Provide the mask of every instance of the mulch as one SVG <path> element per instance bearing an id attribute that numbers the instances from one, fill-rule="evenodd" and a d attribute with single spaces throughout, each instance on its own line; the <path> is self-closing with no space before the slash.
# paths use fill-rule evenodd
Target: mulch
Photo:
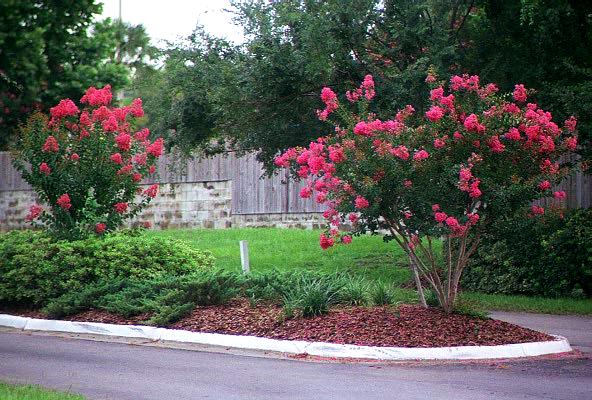
<path id="1" fill-rule="evenodd" d="M 256 336 L 279 339 L 313 341 L 372 346 L 417 347 L 465 346 L 472 345 L 496 345 L 553 340 L 549 335 L 494 319 L 481 319 L 463 315 L 454 314 L 448 315 L 437 309 L 427 309 L 414 305 L 387 306 L 381 307 L 345 307 L 332 309 L 327 315 L 310 318 L 284 319 L 281 307 L 262 303 L 254 306 L 245 300 L 237 300 L 223 306 L 196 307 L 188 316 L 167 327 L 192 331 Z M 97 322 L 121 324 L 139 324 L 151 316 L 147 314 L 128 318 L 101 310 L 91 310 L 66 318 L 73 321 Z M 11 310 L 13 314 L 42 317 L 38 311 L 25 311 Z"/>
<path id="2" fill-rule="evenodd" d="M 436 309 L 427 309 L 412 305 L 403 305 L 396 307 L 350 307 L 333 309 L 327 315 L 311 318 L 299 318 L 282 321 L 282 310 L 278 307 L 262 305 L 252 307 L 246 302 L 236 302 L 229 306 L 198 307 L 189 315 L 170 327 L 194 331 L 260 336 L 278 339 L 315 341 L 373 346 L 418 347 L 460 346 L 471 345 L 494 345 L 552 340 L 552 336 L 501 321 L 490 319 L 482 319 L 461 315 L 448 315 Z"/>

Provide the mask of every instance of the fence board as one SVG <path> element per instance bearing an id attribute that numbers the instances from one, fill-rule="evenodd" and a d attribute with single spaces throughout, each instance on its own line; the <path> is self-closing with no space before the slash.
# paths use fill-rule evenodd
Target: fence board
<path id="1" fill-rule="evenodd" d="M 202 182 L 207 181 L 232 180 L 232 214 L 288 213 L 324 212 L 325 207 L 315 203 L 313 199 L 300 199 L 299 192 L 306 183 L 286 179 L 287 175 L 282 171 L 270 177 L 262 177 L 264 172 L 261 164 L 256 159 L 255 154 L 249 154 L 239 157 L 233 153 L 229 153 L 209 158 L 188 160 L 177 168 L 171 169 L 172 157 L 167 155 L 160 158 L 157 165 L 159 176 L 157 180 L 162 183 Z M 565 190 L 568 196 L 567 207 L 572 208 L 590 208 L 592 204 L 592 176 L 579 172 L 563 180 L 554 190 Z M 0 152 L 0 191 L 23 190 L 31 189 L 12 166 L 10 154 L 6 152 Z M 553 199 L 542 199 L 535 203 L 547 206 L 553 204 Z M 148 180 L 144 183 L 153 183 Z"/>

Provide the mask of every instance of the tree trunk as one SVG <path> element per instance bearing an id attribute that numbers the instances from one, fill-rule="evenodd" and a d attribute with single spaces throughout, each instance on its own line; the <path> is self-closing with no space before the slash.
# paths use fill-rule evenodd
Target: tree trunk
<path id="1" fill-rule="evenodd" d="M 409 261 L 410 265 L 414 278 L 418 294 L 420 305 L 426 308 L 428 307 L 426 302 L 422 284 L 416 264 L 412 257 L 409 254 Z"/>

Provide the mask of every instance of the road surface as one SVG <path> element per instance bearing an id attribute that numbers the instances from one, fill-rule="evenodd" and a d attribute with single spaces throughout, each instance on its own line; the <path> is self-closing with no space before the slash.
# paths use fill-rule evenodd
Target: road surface
<path id="1" fill-rule="evenodd" d="M 19 383 L 35 383 L 48 387 L 82 393 L 90 399 L 138 400 L 197 399 L 365 399 L 432 399 L 476 400 L 553 399 L 592 399 L 592 360 L 588 358 L 576 358 L 502 362 L 462 363 L 417 363 L 409 364 L 393 363 L 359 364 L 308 362 L 274 357 L 256 357 L 222 351 L 196 351 L 76 339 L 44 335 L 8 332 L 0 332 L 0 380 Z M 583 346 L 589 346 L 589 333 L 582 338 Z M 495 315 L 509 320 L 512 315 Z"/>

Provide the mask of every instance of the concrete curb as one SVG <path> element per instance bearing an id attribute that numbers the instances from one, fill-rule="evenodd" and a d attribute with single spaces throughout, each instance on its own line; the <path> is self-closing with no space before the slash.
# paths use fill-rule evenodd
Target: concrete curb
<path id="1" fill-rule="evenodd" d="M 553 341 L 524 343 L 492 346 L 470 346 L 423 348 L 385 347 L 359 346 L 355 345 L 315 342 L 281 340 L 250 336 L 243 336 L 209 333 L 203 333 L 180 330 L 133 325 L 123 325 L 38 319 L 0 314 L 0 326 L 8 327 L 30 331 L 46 331 L 113 336 L 117 337 L 140 338 L 155 341 L 170 341 L 255 350 L 297 354 L 306 354 L 323 357 L 387 360 L 460 360 L 483 359 L 518 358 L 570 352 L 572 348 L 566 338 L 559 336 Z"/>

